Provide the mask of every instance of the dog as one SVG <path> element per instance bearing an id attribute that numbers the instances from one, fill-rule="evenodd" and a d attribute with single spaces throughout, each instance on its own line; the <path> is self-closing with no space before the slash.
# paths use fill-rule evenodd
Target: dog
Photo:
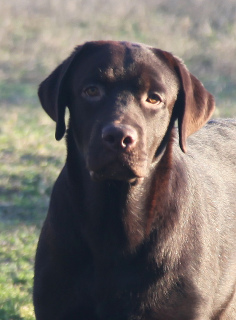
<path id="1" fill-rule="evenodd" d="M 66 162 L 53 188 L 49 210 L 41 232 L 36 254 L 33 298 L 36 320 L 236 320 L 236 120 L 208 121 L 213 113 L 215 105 L 213 96 L 207 91 L 198 79 L 191 74 L 181 60 L 168 52 L 141 44 L 111 41 L 93 41 L 81 45 L 42 82 L 39 88 L 39 98 L 44 109 L 56 123 L 56 139 L 60 141 L 66 132 L 67 152 Z M 70 114 L 67 129 L 64 120 L 66 106 Z"/>

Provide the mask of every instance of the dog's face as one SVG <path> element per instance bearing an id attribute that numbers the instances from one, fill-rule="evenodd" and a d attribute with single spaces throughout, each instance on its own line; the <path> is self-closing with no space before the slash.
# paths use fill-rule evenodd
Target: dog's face
<path id="1" fill-rule="evenodd" d="M 155 160 L 159 149 L 170 126 L 173 126 L 174 120 L 178 117 L 180 130 L 180 143 L 182 150 L 185 150 L 185 141 L 188 135 L 195 131 L 204 124 L 212 112 L 214 103 L 212 97 L 203 87 L 198 80 L 191 75 L 178 59 L 166 52 L 142 45 L 123 42 L 92 42 L 80 47 L 42 83 L 39 92 L 39 96 L 43 106 L 48 113 L 57 123 L 57 139 L 62 138 L 65 129 L 63 120 L 65 105 L 70 109 L 70 129 L 76 142 L 77 147 L 83 155 L 88 169 L 92 177 L 98 179 L 110 179 L 130 181 L 146 176 Z"/>
<path id="2" fill-rule="evenodd" d="M 76 69 L 72 69 L 69 79 L 70 86 L 69 90 L 70 100 L 69 106 L 71 117 L 71 129 L 79 147 L 83 152 L 87 166 L 93 177 L 99 179 L 109 179 L 132 180 L 136 178 L 141 178 L 146 176 L 151 163 L 168 127 L 174 103 L 176 100 L 179 87 L 179 82 L 176 76 L 152 51 L 137 45 L 117 43 L 118 44 L 107 44 L 84 50 L 82 59 L 76 63 Z"/>

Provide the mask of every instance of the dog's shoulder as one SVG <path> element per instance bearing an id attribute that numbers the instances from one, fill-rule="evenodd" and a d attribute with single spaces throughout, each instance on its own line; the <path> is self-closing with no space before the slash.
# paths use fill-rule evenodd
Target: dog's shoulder
<path id="1" fill-rule="evenodd" d="M 236 120 L 231 119 L 227 119 L 223 120 L 222 119 L 218 120 L 214 120 L 210 121 L 200 130 L 191 136 L 188 140 L 188 151 L 189 155 L 199 159 L 199 161 L 203 161 L 209 159 L 212 164 L 217 163 L 221 163 L 221 165 L 230 165 L 231 168 L 236 166 L 236 160 L 235 162 L 236 152 Z"/>
<path id="2" fill-rule="evenodd" d="M 176 138 L 174 145 L 173 155 L 177 162 L 181 164 L 181 165 L 188 174 L 188 179 L 199 186 L 203 189 L 209 190 L 209 193 L 217 193 L 219 198 L 231 194 L 234 198 L 234 192 L 236 185 L 236 120 L 230 119 L 223 120 L 214 120 L 210 121 L 200 130 L 189 137 L 187 143 L 187 153 L 182 153 L 178 145 L 178 135 Z"/>

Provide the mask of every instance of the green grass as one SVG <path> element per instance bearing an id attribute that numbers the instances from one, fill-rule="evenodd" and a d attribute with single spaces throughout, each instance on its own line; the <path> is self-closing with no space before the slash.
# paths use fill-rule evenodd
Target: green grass
<path id="1" fill-rule="evenodd" d="M 20 218 L 30 220 L 30 217 L 34 221 L 42 219 L 40 215 L 45 211 L 50 194 L 51 187 L 60 167 L 62 167 L 65 151 L 64 144 L 54 142 L 54 124 L 39 107 L 16 107 L 2 106 L 3 113 L 0 122 L 1 128 L 0 145 L 0 217 L 5 220 Z"/>
<path id="2" fill-rule="evenodd" d="M 20 319 L 30 320 L 34 319 L 33 309 L 31 295 L 32 297 L 33 269 L 33 264 L 38 234 L 38 230 L 36 227 L 25 225 L 25 223 L 8 223 L 0 223 L 0 319 L 3 320 L 22 320 Z"/>
<path id="3" fill-rule="evenodd" d="M 33 268 L 36 245 L 38 240 L 39 231 L 47 210 L 51 189 L 65 158 L 65 148 L 63 142 L 57 143 L 54 138 L 54 124 L 37 104 L 29 106 L 6 104 L 2 103 L 1 107 L 0 128 L 0 320 L 30 320 L 34 319 L 32 301 Z"/>

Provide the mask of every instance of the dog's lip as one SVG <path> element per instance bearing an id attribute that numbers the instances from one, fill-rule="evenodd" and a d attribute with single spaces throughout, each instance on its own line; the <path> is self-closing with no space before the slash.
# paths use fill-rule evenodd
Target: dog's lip
<path id="1" fill-rule="evenodd" d="M 89 173 L 92 180 L 100 181 L 101 180 L 113 180 L 126 181 L 132 184 L 133 182 L 134 184 L 137 180 L 141 180 L 140 181 L 144 179 L 144 176 L 139 175 L 129 169 L 127 174 L 124 173 L 123 175 L 118 173 L 117 175 L 115 171 L 113 172 L 109 173 L 101 171 L 96 171 L 90 170 Z"/>
<path id="2" fill-rule="evenodd" d="M 91 170 L 92 171 L 89 171 L 90 176 L 92 180 L 97 181 L 111 180 L 124 181 L 128 183 L 133 186 L 141 183 L 144 179 L 144 177 L 142 176 L 138 176 L 128 179 L 121 179 L 110 176 L 112 177 L 110 177 L 104 176 L 106 175 L 99 174 Z"/>

